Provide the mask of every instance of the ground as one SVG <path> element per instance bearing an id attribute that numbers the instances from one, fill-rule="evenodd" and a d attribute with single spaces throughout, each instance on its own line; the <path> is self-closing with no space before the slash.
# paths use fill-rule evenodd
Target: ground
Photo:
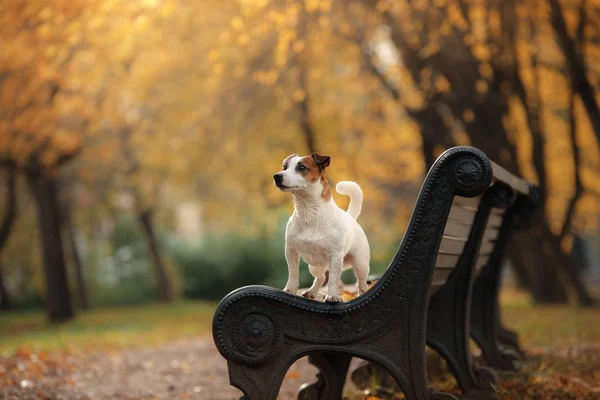
<path id="1" fill-rule="evenodd" d="M 80 316 L 76 321 L 57 327 L 46 327 L 42 314 L 34 313 L 25 315 L 3 314 L 0 318 L 0 399 L 59 399 L 63 400 L 112 399 L 196 399 L 217 400 L 238 399 L 241 393 L 228 384 L 226 363 L 217 352 L 210 336 L 210 326 L 214 303 L 186 302 L 170 306 L 145 306 L 93 311 Z M 498 389 L 502 399 L 600 399 L 600 309 L 580 309 L 572 306 L 532 307 L 525 297 L 512 293 L 503 299 L 503 317 L 506 324 L 518 330 L 529 358 L 518 374 L 502 376 Z M 288 372 L 280 395 L 280 399 L 293 399 L 300 384 L 314 380 L 316 370 L 301 359 Z M 437 370 L 430 369 L 431 385 L 441 389 L 455 391 L 455 382 L 443 369 Z M 349 385 L 347 394 L 350 399 L 366 398 L 365 394 Z"/>

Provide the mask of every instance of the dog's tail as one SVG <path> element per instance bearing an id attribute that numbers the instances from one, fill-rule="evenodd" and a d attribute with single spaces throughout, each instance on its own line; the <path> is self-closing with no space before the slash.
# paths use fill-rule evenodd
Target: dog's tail
<path id="1" fill-rule="evenodd" d="M 350 202 L 348 208 L 347 213 L 351 216 L 356 220 L 360 214 L 362 206 L 363 200 L 363 195 L 362 191 L 360 187 L 357 183 L 350 181 L 342 181 L 336 184 L 336 191 L 341 194 L 350 196 Z"/>

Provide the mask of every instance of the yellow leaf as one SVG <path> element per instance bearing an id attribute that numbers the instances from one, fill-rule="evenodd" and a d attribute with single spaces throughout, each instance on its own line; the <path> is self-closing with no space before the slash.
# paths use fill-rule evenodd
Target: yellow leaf
<path id="1" fill-rule="evenodd" d="M 238 16 L 235 16 L 231 21 L 231 26 L 235 29 L 240 30 L 242 29 L 244 24 L 242 18 Z"/>
<path id="2" fill-rule="evenodd" d="M 479 71 L 482 77 L 488 79 L 492 78 L 493 74 L 493 70 L 490 64 L 486 62 L 479 65 Z"/>
<path id="3" fill-rule="evenodd" d="M 208 58 L 210 61 L 214 61 L 218 60 L 219 56 L 219 51 L 217 50 L 211 50 L 208 54 Z"/>
<path id="4" fill-rule="evenodd" d="M 250 37 L 248 33 L 243 33 L 243 34 L 239 36 L 237 40 L 238 44 L 243 45 L 247 44 L 249 42 L 250 38 Z"/>
<path id="5" fill-rule="evenodd" d="M 481 44 L 477 44 L 472 47 L 472 53 L 474 57 L 481 61 L 489 61 L 491 57 L 491 52 L 488 46 Z"/>
<path id="6" fill-rule="evenodd" d="M 306 92 L 302 89 L 298 89 L 294 92 L 293 97 L 294 101 L 299 102 L 303 101 L 304 100 L 306 96 Z"/>
<path id="7" fill-rule="evenodd" d="M 384 12 L 388 10 L 389 10 L 390 6 L 388 2 L 384 0 L 382 0 L 377 3 L 376 7 L 379 12 Z"/>
<path id="8" fill-rule="evenodd" d="M 474 121 L 475 117 L 475 116 L 474 112 L 470 109 L 468 109 L 463 112 L 463 120 L 466 122 L 470 122 Z"/>
<path id="9" fill-rule="evenodd" d="M 285 375 L 284 380 L 292 380 L 299 379 L 301 375 L 299 371 L 295 370 L 294 371 L 290 371 Z"/>
<path id="10" fill-rule="evenodd" d="M 304 40 L 297 40 L 293 45 L 292 47 L 295 52 L 300 52 L 305 48 L 305 44 Z"/>
<path id="11" fill-rule="evenodd" d="M 487 93 L 488 91 L 488 84 L 486 81 L 479 79 L 475 84 L 475 88 L 478 93 L 483 94 Z"/>
<path id="12" fill-rule="evenodd" d="M 438 76 L 436 80 L 435 85 L 436 89 L 441 93 L 446 93 L 450 92 L 451 88 L 451 86 L 449 82 L 445 77 L 441 76 Z"/>

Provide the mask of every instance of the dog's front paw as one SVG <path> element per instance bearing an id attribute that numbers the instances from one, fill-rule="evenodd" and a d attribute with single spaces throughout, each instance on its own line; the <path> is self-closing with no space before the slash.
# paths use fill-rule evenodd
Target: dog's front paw
<path id="1" fill-rule="evenodd" d="M 287 284 L 283 290 L 283 291 L 291 294 L 296 295 L 298 289 L 297 287 L 287 286 Z"/>
<path id="2" fill-rule="evenodd" d="M 329 295 L 329 294 L 325 296 L 325 302 L 332 303 L 344 302 L 341 296 L 337 295 Z"/>
<path id="3" fill-rule="evenodd" d="M 308 299 L 313 299 L 313 301 L 316 297 L 316 293 L 311 292 L 310 290 L 305 290 L 307 291 L 302 292 L 302 296 Z"/>

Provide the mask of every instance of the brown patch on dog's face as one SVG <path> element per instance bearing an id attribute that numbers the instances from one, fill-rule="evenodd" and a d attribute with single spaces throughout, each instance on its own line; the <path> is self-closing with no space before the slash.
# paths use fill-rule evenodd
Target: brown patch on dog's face
<path id="1" fill-rule="evenodd" d="M 316 183 L 321 177 L 322 171 L 311 156 L 306 156 L 301 158 L 298 163 L 296 167 L 297 171 L 302 175 L 303 175 L 306 180 L 311 183 Z"/>
<path id="2" fill-rule="evenodd" d="M 322 156 L 314 152 L 311 156 L 307 156 L 300 159 L 296 167 L 299 173 L 301 173 L 307 181 L 313 184 L 320 180 L 323 187 L 321 197 L 327 202 L 331 197 L 331 193 L 328 182 L 325 176 L 325 168 L 330 165 L 330 157 L 326 156 Z"/>
<path id="3" fill-rule="evenodd" d="M 325 201 L 329 201 L 331 198 L 331 191 L 323 170 L 323 172 L 321 176 L 321 181 L 323 188 L 323 190 L 321 196 Z"/>

